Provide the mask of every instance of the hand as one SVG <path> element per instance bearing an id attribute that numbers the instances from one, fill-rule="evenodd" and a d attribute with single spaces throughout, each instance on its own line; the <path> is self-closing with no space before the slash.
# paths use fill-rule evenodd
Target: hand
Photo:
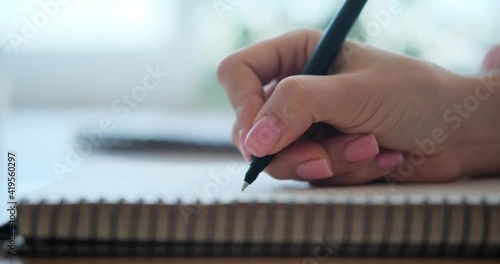
<path id="1" fill-rule="evenodd" d="M 222 62 L 218 71 L 219 80 L 226 90 L 237 115 L 237 120 L 233 133 L 234 142 L 247 157 L 247 152 L 259 157 L 277 153 L 266 172 L 277 178 L 310 180 L 313 184 L 358 184 L 373 181 L 387 174 L 399 181 L 426 182 L 446 181 L 458 178 L 472 171 L 465 165 L 467 148 L 462 142 L 477 135 L 477 131 L 471 128 L 470 121 L 460 115 L 463 107 L 454 108 L 479 82 L 477 78 L 460 76 L 429 63 L 351 42 L 346 42 L 329 72 L 336 75 L 320 76 L 297 76 L 305 64 L 321 35 L 320 31 L 295 31 L 274 39 L 266 41 L 231 55 Z M 346 135 L 335 135 L 332 125 Z M 458 133 L 459 129 L 468 133 Z"/>

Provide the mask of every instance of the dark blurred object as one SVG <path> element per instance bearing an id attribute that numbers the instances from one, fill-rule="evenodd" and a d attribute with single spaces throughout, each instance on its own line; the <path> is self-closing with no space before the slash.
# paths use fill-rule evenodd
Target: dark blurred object
<path id="1" fill-rule="evenodd" d="M 141 135 L 113 134 L 104 136 L 102 143 L 98 146 L 101 150 L 110 151 L 155 151 L 178 152 L 185 152 L 205 154 L 207 153 L 218 154 L 236 154 L 239 152 L 230 141 L 223 141 L 219 140 L 209 141 L 202 139 L 199 140 L 187 138 L 163 137 L 157 135 L 153 136 Z M 84 135 L 80 135 L 80 139 L 84 139 Z"/>

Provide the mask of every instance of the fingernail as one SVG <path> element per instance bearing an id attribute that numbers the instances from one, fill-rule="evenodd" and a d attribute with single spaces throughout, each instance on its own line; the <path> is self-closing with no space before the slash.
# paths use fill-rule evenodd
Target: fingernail
<path id="1" fill-rule="evenodd" d="M 249 132 L 246 138 L 245 143 L 246 148 L 248 152 L 255 156 L 260 157 L 264 156 L 270 152 L 275 146 L 280 138 L 282 134 L 281 128 L 279 128 L 273 120 L 269 116 L 265 116 L 257 122 Z"/>
<path id="2" fill-rule="evenodd" d="M 352 162 L 357 162 L 367 160 L 372 158 L 376 156 L 379 152 L 379 148 L 375 136 L 371 135 L 367 135 L 352 141 L 347 144 L 344 150 L 344 155 L 347 161 Z"/>
<path id="3" fill-rule="evenodd" d="M 377 165 L 380 169 L 385 170 L 390 170 L 395 168 L 401 164 L 403 162 L 404 158 L 402 152 L 398 151 L 390 150 L 389 151 L 385 151 L 377 156 Z"/>
<path id="4" fill-rule="evenodd" d="M 333 176 L 333 173 L 329 167 L 328 162 L 327 160 L 323 159 L 315 159 L 317 160 L 312 160 L 301 163 L 296 169 L 296 172 L 299 177 L 306 179 L 318 179 L 327 178 Z"/>
<path id="5" fill-rule="evenodd" d="M 240 150 L 244 158 L 247 162 L 250 162 L 251 158 L 251 155 L 246 148 L 244 143 L 245 141 L 245 136 L 242 129 L 241 131 L 240 129 L 239 134 Z"/>

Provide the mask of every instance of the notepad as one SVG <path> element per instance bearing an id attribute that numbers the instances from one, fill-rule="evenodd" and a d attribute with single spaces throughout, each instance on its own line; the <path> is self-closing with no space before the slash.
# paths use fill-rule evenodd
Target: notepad
<path id="1" fill-rule="evenodd" d="M 374 255 L 403 256 L 500 256 L 500 178 L 475 179 L 443 184 L 391 184 L 384 183 L 360 186 L 314 188 L 303 182 L 276 180 L 264 174 L 244 192 L 240 191 L 243 175 L 248 165 L 239 159 L 191 162 L 166 160 L 128 160 L 111 158 L 91 160 L 71 176 L 55 182 L 27 196 L 18 206 L 18 232 L 26 242 L 20 253 L 27 255 L 311 255 L 370 256 Z"/>
<path id="2" fill-rule="evenodd" d="M 99 143 L 95 147 L 104 151 L 113 151 L 114 153 L 133 152 L 150 152 L 154 151 L 177 152 L 218 155 L 225 154 L 233 154 L 237 153 L 237 149 L 235 148 L 231 139 L 231 133 L 233 125 L 233 116 L 226 114 L 217 114 L 213 113 L 209 114 L 210 118 L 207 118 L 207 113 L 162 113 L 148 112 L 145 114 L 136 114 L 118 125 L 112 132 L 103 134 Z M 79 140 L 89 140 L 92 136 L 88 133 L 92 128 L 91 126 L 81 130 L 78 136 Z"/>

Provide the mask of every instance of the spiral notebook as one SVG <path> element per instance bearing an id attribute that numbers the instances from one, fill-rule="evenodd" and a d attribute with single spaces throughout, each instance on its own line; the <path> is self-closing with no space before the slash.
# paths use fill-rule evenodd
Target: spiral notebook
<path id="1" fill-rule="evenodd" d="M 362 186 L 313 188 L 306 183 L 293 181 L 278 181 L 264 174 L 244 192 L 240 191 L 242 176 L 248 165 L 239 161 L 190 162 L 101 160 L 89 163 L 72 176 L 49 185 L 26 197 L 18 206 L 18 233 L 26 242 L 18 252 L 25 255 L 275 255 L 381 256 L 500 256 L 500 178 L 488 178 L 441 184 L 419 185 L 382 183 Z"/>

